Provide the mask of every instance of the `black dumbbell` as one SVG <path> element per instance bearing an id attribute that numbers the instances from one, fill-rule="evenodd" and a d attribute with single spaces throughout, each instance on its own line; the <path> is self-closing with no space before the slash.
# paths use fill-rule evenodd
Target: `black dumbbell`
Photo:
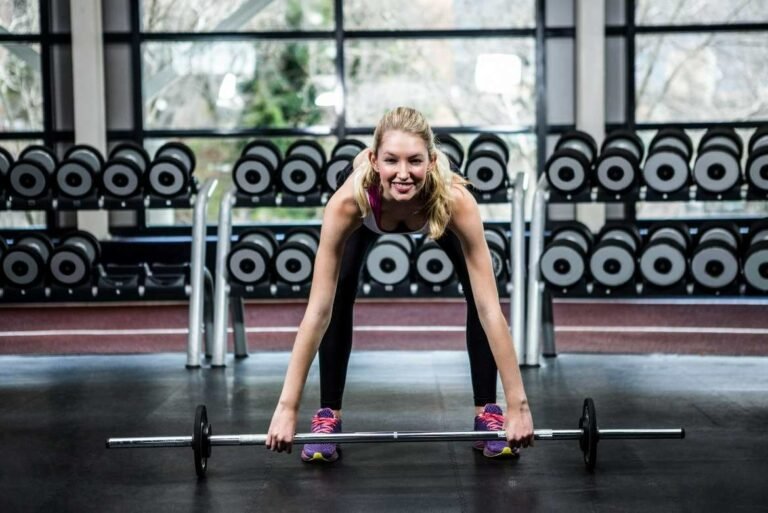
<path id="1" fill-rule="evenodd" d="M 735 224 L 718 222 L 702 225 L 698 231 L 696 243 L 691 255 L 690 270 L 692 278 L 696 284 L 707 289 L 714 290 L 722 289 L 732 284 L 737 280 L 739 273 L 739 247 L 740 243 L 739 230 Z"/>
<path id="2" fill-rule="evenodd" d="M 0 193 L 5 186 L 8 171 L 14 162 L 13 155 L 9 151 L 4 148 L 0 146 Z"/>
<path id="3" fill-rule="evenodd" d="M 578 222 L 568 222 L 553 230 L 551 239 L 545 248 L 539 262 L 541 278 L 551 287 L 557 289 L 568 289 L 587 278 L 588 264 L 588 255 L 593 245 L 593 236 L 588 227 Z"/>
<path id="4" fill-rule="evenodd" d="M 693 179 L 703 191 L 715 194 L 726 192 L 738 186 L 742 182 L 741 169 L 741 161 L 743 146 L 741 139 L 734 129 L 722 127 L 708 129 L 700 141 L 697 154 L 692 173 Z"/>
<path id="5" fill-rule="evenodd" d="M 146 189 L 148 193 L 166 198 L 171 198 L 183 194 L 188 190 L 196 164 L 194 153 L 187 145 L 179 142 L 169 142 L 162 145 L 157 151 L 153 160 L 144 176 Z"/>
<path id="6" fill-rule="evenodd" d="M 317 191 L 320 185 L 320 173 L 326 166 L 326 156 L 324 150 L 316 141 L 303 139 L 293 143 L 286 152 L 286 157 L 280 169 L 279 176 L 279 182 L 283 192 L 294 195 L 306 195 Z"/>
<path id="7" fill-rule="evenodd" d="M 83 231 L 76 231 L 62 237 L 59 243 L 52 252 L 48 264 L 49 275 L 54 283 L 67 287 L 76 287 L 88 284 L 92 281 L 93 273 L 100 257 L 100 246 L 97 239 L 90 233 Z"/>
<path id="8" fill-rule="evenodd" d="M 589 263 L 590 274 L 596 283 L 607 288 L 615 288 L 627 285 L 636 277 L 637 267 L 637 254 L 641 241 L 639 232 L 635 226 L 613 223 L 609 223 L 604 226 L 598 234 L 597 241 L 591 253 Z"/>
<path id="9" fill-rule="evenodd" d="M 658 131 L 652 140 L 642 173 L 644 181 L 649 188 L 662 194 L 670 194 L 679 191 L 689 184 L 690 176 L 690 169 L 689 165 L 692 154 L 692 143 L 689 136 L 681 129 L 665 128 Z"/>
<path id="10" fill-rule="evenodd" d="M 768 193 L 768 125 L 763 125 L 756 130 L 751 137 L 749 143 L 749 152 L 745 170 L 745 178 L 752 188 L 763 193 Z"/>
<path id="11" fill-rule="evenodd" d="M 762 293 L 768 293 L 768 219 L 754 224 L 750 227 L 748 238 L 749 243 L 745 246 L 745 250 L 743 260 L 743 267 L 744 279 L 750 287 Z"/>
<path id="12" fill-rule="evenodd" d="M 603 142 L 600 155 L 595 165 L 595 181 L 600 188 L 609 193 L 616 194 L 622 194 L 633 188 L 638 184 L 642 161 L 644 154 L 644 145 L 642 141 L 634 132 L 626 130 L 617 130 L 610 133 Z"/>
<path id="13" fill-rule="evenodd" d="M 339 141 L 333 149 L 329 160 L 325 166 L 323 174 L 323 189 L 328 192 L 334 192 L 343 182 L 352 170 L 351 168 L 355 157 L 366 148 L 364 143 L 355 139 L 344 139 Z"/>
<path id="14" fill-rule="evenodd" d="M 452 170 L 460 175 L 465 155 L 463 147 L 457 139 L 447 134 L 436 135 L 436 144 L 439 150 L 440 150 L 448 157 Z"/>
<path id="15" fill-rule="evenodd" d="M 413 258 L 416 277 L 425 284 L 432 287 L 445 286 L 456 280 L 454 265 L 447 254 L 435 241 L 424 237 L 419 247 L 416 251 Z"/>
<path id="16" fill-rule="evenodd" d="M 16 161 L 12 163 L 7 172 L 7 186 L 11 194 L 20 198 L 29 199 L 35 199 L 45 196 L 50 190 L 51 178 L 58 164 L 58 160 L 52 150 L 46 147 L 38 145 L 30 145 L 23 150 Z"/>
<path id="17" fill-rule="evenodd" d="M 113 148 L 99 180 L 101 191 L 107 196 L 118 198 L 128 198 L 141 193 L 144 176 L 149 166 L 149 158 L 147 152 L 141 147 L 132 143 L 122 143 Z"/>
<path id="18" fill-rule="evenodd" d="M 316 231 L 311 229 L 297 229 L 287 232 L 273 259 L 273 267 L 276 278 L 281 281 L 290 285 L 303 285 L 311 282 L 313 271 L 313 266 L 319 243 Z"/>
<path id="19" fill-rule="evenodd" d="M 241 233 L 237 242 L 230 251 L 227 262 L 227 268 L 231 279 L 243 285 L 254 285 L 268 281 L 272 258 L 277 248 L 277 243 L 272 232 L 262 229 L 253 229 Z"/>
<path id="20" fill-rule="evenodd" d="M 243 150 L 240 157 L 233 167 L 233 181 L 239 193 L 248 196 L 259 196 L 274 192 L 276 171 L 282 162 L 282 157 L 279 149 L 272 141 L 260 140 L 255 140 L 248 143 Z"/>
<path id="21" fill-rule="evenodd" d="M 489 248 L 494 275 L 497 283 L 506 284 L 510 278 L 510 264 L 508 240 L 502 228 L 486 227 L 484 231 L 486 242 Z"/>
<path id="22" fill-rule="evenodd" d="M 97 177 L 102 172 L 104 165 L 104 158 L 97 149 L 88 145 L 80 144 L 72 147 L 66 152 L 64 158 L 58 165 L 54 174 L 53 186 L 59 195 L 72 198 L 83 198 L 93 193 L 96 189 Z"/>
<path id="23" fill-rule="evenodd" d="M 45 271 L 52 251 L 52 244 L 47 236 L 37 233 L 33 233 L 19 237 L 14 243 L 3 255 L 0 264 L 4 278 L 7 284 L 15 288 L 28 289 L 43 283 L 46 275 Z"/>
<path id="24" fill-rule="evenodd" d="M 385 286 L 393 286 L 408 282 L 411 275 L 411 259 L 414 249 L 414 240 L 407 234 L 386 234 L 380 236 L 367 255 L 364 268 L 366 276 L 372 281 Z"/>
<path id="25" fill-rule="evenodd" d="M 552 189 L 566 196 L 578 194 L 589 188 L 591 171 L 597 156 L 597 146 L 594 140 L 588 133 L 581 131 L 571 131 L 562 135 L 556 144 L 555 151 L 545 164 L 545 174 L 549 184 Z"/>
<path id="26" fill-rule="evenodd" d="M 349 157 L 353 159 L 362 151 L 366 149 L 366 145 L 362 141 L 355 139 L 340 139 L 332 150 L 331 155 L 332 158 L 342 156 Z"/>
<path id="27" fill-rule="evenodd" d="M 509 159 L 509 149 L 505 141 L 495 134 L 481 134 L 474 139 L 468 149 L 465 170 L 466 178 L 471 182 L 474 189 L 480 193 L 491 193 L 508 187 L 509 181 L 507 166 Z"/>
<path id="28" fill-rule="evenodd" d="M 658 225 L 649 230 L 647 241 L 641 253 L 639 261 L 641 275 L 648 284 L 658 288 L 666 288 L 685 283 L 688 270 L 688 254 L 691 243 L 688 227 L 682 223 L 667 223 L 663 225 Z"/>

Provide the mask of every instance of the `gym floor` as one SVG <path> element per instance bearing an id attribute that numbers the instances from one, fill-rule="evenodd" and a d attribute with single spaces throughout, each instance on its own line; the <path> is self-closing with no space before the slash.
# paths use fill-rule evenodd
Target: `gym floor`
<path id="1" fill-rule="evenodd" d="M 191 449 L 105 450 L 104 440 L 112 436 L 191 435 L 195 405 L 205 402 L 214 434 L 255 433 L 266 431 L 280 389 L 289 354 L 283 351 L 253 353 L 248 359 L 230 363 L 225 371 L 205 369 L 185 371 L 183 353 L 107 356 L 0 356 L 0 446 L 4 452 L 0 473 L 0 512 L 262 511 L 445 512 L 473 511 L 614 512 L 756 512 L 768 509 L 768 489 L 765 478 L 768 444 L 768 357 L 566 354 L 544 360 L 542 368 L 522 370 L 537 428 L 576 429 L 584 396 L 594 397 L 600 428 L 685 427 L 686 440 L 600 442 L 596 472 L 586 473 L 577 442 L 540 441 L 517 461 L 491 461 L 474 452 L 467 443 L 346 445 L 340 462 L 322 466 L 303 464 L 297 454 L 274 454 L 261 447 L 214 447 L 206 480 L 196 479 Z M 473 426 L 467 357 L 463 351 L 387 351 L 361 350 L 353 352 L 345 401 L 344 431 L 470 430 Z M 305 432 L 318 401 L 318 377 L 315 363 L 306 388 L 299 429 Z"/>

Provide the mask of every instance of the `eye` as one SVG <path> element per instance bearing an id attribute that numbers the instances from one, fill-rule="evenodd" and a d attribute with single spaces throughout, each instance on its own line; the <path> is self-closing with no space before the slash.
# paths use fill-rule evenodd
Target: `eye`
<path id="1" fill-rule="evenodd" d="M 389 163 L 391 164 L 396 162 L 396 160 L 392 158 L 389 158 L 385 159 L 386 164 L 387 163 Z"/>

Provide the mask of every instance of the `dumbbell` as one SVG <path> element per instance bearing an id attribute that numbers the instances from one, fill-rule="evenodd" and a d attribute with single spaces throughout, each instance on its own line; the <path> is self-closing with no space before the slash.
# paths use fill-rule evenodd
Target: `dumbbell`
<path id="1" fill-rule="evenodd" d="M 352 164 L 356 156 L 366 148 L 365 144 L 359 140 L 351 139 L 344 139 L 339 141 L 332 151 L 331 157 L 324 169 L 323 188 L 328 192 L 332 192 L 338 189 L 343 181 L 343 175 Z"/>
<path id="2" fill-rule="evenodd" d="M 407 234 L 386 234 L 380 236 L 367 255 L 364 268 L 367 277 L 379 284 L 386 286 L 393 286 L 408 282 L 411 275 L 411 256 L 414 250 L 414 240 Z"/>
<path id="3" fill-rule="evenodd" d="M 639 231 L 632 225 L 609 223 L 602 228 L 597 237 L 597 242 L 592 250 L 589 261 L 590 274 L 596 283 L 607 288 L 615 288 L 624 286 L 632 282 L 636 275 L 637 268 L 636 257 L 641 241 Z"/>
<path id="4" fill-rule="evenodd" d="M 739 274 L 739 228 L 733 223 L 709 223 L 702 226 L 698 231 L 696 243 L 691 255 L 690 270 L 692 278 L 696 284 L 707 289 L 716 290 L 722 289 L 734 283 Z"/>
<path id="5" fill-rule="evenodd" d="M 319 243 L 316 231 L 309 229 L 297 229 L 286 233 L 284 240 L 277 250 L 273 260 L 274 273 L 277 279 L 290 285 L 302 285 L 311 283 L 313 271 L 313 264 Z"/>
<path id="6" fill-rule="evenodd" d="M 0 146 L 0 192 L 4 188 L 7 174 L 10 168 L 14 161 L 13 155 L 9 151 L 4 148 Z"/>
<path id="7" fill-rule="evenodd" d="M 64 158 L 58 165 L 54 174 L 53 186 L 59 195 L 74 198 L 83 198 L 93 193 L 96 189 L 97 178 L 102 172 L 104 165 L 104 159 L 99 150 L 91 146 L 83 144 L 79 144 L 72 147 L 65 153 Z"/>
<path id="8" fill-rule="evenodd" d="M 441 134 L 436 137 L 436 145 L 448 158 L 453 171 L 460 174 L 465 156 L 463 147 L 457 139 L 447 134 Z"/>
<path id="9" fill-rule="evenodd" d="M 453 263 L 445 251 L 434 241 L 425 237 L 416 251 L 414 255 L 414 265 L 417 278 L 422 282 L 431 287 L 445 286 L 454 281 L 456 277 Z"/>
<path id="10" fill-rule="evenodd" d="M 590 185 L 590 175 L 597 156 L 597 145 L 591 135 L 582 131 L 571 131 L 563 134 L 556 144 L 554 152 L 545 165 L 545 174 L 551 188 L 561 194 L 568 196 L 577 194 L 588 189 Z"/>
<path id="11" fill-rule="evenodd" d="M 140 194 L 145 174 L 150 164 L 147 152 L 141 147 L 132 143 L 122 143 L 115 146 L 110 153 L 100 178 L 100 186 L 103 193 L 108 196 L 119 198 L 128 198 Z"/>
<path id="12" fill-rule="evenodd" d="M 96 265 L 100 256 L 100 246 L 97 239 L 87 231 L 75 231 L 61 238 L 60 242 L 52 252 L 48 264 L 48 273 L 54 283 L 67 287 L 76 287 L 90 283 Z"/>
<path id="13" fill-rule="evenodd" d="M 264 140 L 255 140 L 247 143 L 233 169 L 233 182 L 240 193 L 249 196 L 260 196 L 275 191 L 275 175 L 282 162 L 282 156 L 278 147 L 270 141 Z"/>
<path id="14" fill-rule="evenodd" d="M 752 288 L 762 293 L 768 293 L 768 220 L 764 220 L 753 224 L 750 228 L 748 237 L 749 243 L 746 247 L 743 259 L 743 268 L 744 278 L 747 284 Z"/>
<path id="15" fill-rule="evenodd" d="M 279 182 L 283 192 L 294 195 L 305 195 L 316 191 L 320 183 L 320 172 L 325 168 L 326 158 L 324 150 L 316 141 L 304 139 L 293 143 L 286 152 L 286 156 L 279 173 Z"/>
<path id="16" fill-rule="evenodd" d="M 688 253 L 690 246 L 690 238 L 688 227 L 682 223 L 668 223 L 663 225 L 658 225 L 649 230 L 647 241 L 641 253 L 639 261 L 641 276 L 649 284 L 658 288 L 666 288 L 685 283 L 688 267 Z"/>
<path id="17" fill-rule="evenodd" d="M 169 142 L 162 145 L 157 151 L 153 160 L 144 176 L 146 190 L 151 194 L 166 198 L 171 198 L 184 193 L 189 187 L 196 164 L 194 153 L 187 145 L 179 142 Z"/>
<path id="18" fill-rule="evenodd" d="M 671 194 L 684 188 L 689 182 L 690 171 L 689 166 L 693 149 L 691 139 L 682 129 L 670 128 L 665 128 L 658 131 L 652 140 L 642 173 L 643 179 L 649 188 L 662 194 Z"/>
<path id="19" fill-rule="evenodd" d="M 507 164 L 509 160 L 509 149 L 505 141 L 498 136 L 491 134 L 481 134 L 474 139 L 468 149 L 467 163 L 465 169 L 466 178 L 470 180 L 474 189 L 481 193 L 491 193 L 508 187 L 509 180 L 507 170 Z"/>
<path id="20" fill-rule="evenodd" d="M 595 165 L 595 181 L 599 187 L 609 193 L 616 194 L 623 194 L 637 185 L 639 178 L 645 148 L 643 142 L 634 132 L 626 130 L 617 130 L 608 134 L 602 145 L 600 155 Z"/>
<path id="21" fill-rule="evenodd" d="M 3 255 L 0 263 L 1 273 L 7 284 L 15 288 L 28 289 L 44 282 L 46 267 L 52 252 L 52 245 L 50 239 L 46 236 L 37 232 L 19 237 L 14 243 Z"/>
<path id="22" fill-rule="evenodd" d="M 552 288 L 565 290 L 572 287 L 587 277 L 588 258 L 593 242 L 594 237 L 588 227 L 578 222 L 568 222 L 553 230 L 551 239 L 545 248 L 539 263 L 542 279 Z"/>
<path id="23" fill-rule="evenodd" d="M 238 283 L 245 285 L 254 285 L 268 281 L 271 262 L 277 248 L 277 243 L 273 233 L 268 230 L 258 229 L 252 229 L 240 234 L 238 241 L 231 249 L 227 261 L 227 268 L 231 279 Z"/>
<path id="24" fill-rule="evenodd" d="M 745 177 L 750 186 L 755 189 L 764 193 L 768 194 L 768 125 L 764 125 L 757 129 L 750 139 L 749 144 L 749 153 L 746 166 Z"/>
<path id="25" fill-rule="evenodd" d="M 693 179 L 702 191 L 715 194 L 722 193 L 732 189 L 740 184 L 742 179 L 741 172 L 741 161 L 743 150 L 743 144 L 739 136 L 733 128 L 717 127 L 708 129 L 700 141 L 697 154 L 692 173 Z"/>
<path id="26" fill-rule="evenodd" d="M 24 199 L 35 199 L 45 196 L 50 190 L 51 177 L 54 173 L 58 164 L 58 160 L 52 150 L 44 146 L 32 145 L 25 148 L 20 154 L 17 160 L 10 165 L 7 172 L 7 187 L 11 194 Z"/>
<path id="27" fill-rule="evenodd" d="M 486 242 L 489 248 L 494 275 L 497 283 L 505 284 L 509 281 L 510 267 L 509 257 L 508 240 L 503 230 L 492 227 L 485 227 L 484 232 Z"/>

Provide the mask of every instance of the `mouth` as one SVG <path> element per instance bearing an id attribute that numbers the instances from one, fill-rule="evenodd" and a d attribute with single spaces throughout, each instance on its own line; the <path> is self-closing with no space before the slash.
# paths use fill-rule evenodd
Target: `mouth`
<path id="1" fill-rule="evenodd" d="M 396 192 L 401 193 L 407 193 L 407 192 L 411 191 L 415 184 L 411 183 L 393 182 L 392 181 L 392 186 L 395 190 Z"/>

